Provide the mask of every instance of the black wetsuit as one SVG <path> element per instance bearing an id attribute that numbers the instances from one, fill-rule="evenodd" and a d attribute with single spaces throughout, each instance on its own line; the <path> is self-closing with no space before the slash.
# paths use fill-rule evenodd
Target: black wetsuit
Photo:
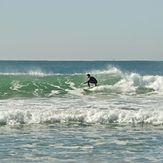
<path id="1" fill-rule="evenodd" d="M 90 88 L 90 83 L 96 84 L 94 85 L 97 86 L 97 82 L 96 78 L 95 78 L 91 76 L 88 81 L 88 85 Z"/>

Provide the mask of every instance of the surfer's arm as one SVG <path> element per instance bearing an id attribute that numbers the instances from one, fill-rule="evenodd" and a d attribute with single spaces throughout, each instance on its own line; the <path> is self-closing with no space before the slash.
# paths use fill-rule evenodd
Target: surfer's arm
<path id="1" fill-rule="evenodd" d="M 84 84 L 89 83 L 91 81 L 89 80 L 88 80 L 83 83 Z"/>
<path id="2" fill-rule="evenodd" d="M 86 84 L 87 83 L 90 88 L 90 81 L 88 81 L 90 80 L 86 81 L 82 84 Z"/>

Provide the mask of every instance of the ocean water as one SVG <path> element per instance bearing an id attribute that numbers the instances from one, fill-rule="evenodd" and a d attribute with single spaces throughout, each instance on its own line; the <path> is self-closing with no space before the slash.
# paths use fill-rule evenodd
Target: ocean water
<path id="1" fill-rule="evenodd" d="M 84 162 L 88 163 L 97 162 L 123 162 L 147 162 L 163 162 L 163 62 L 153 61 L 66 61 L 0 61 L 0 162 L 14 162 L 18 163 L 35 162 L 43 163 L 60 162 L 80 163 Z M 86 74 L 89 73 L 96 77 L 98 81 L 98 86 L 89 88 L 83 82 L 87 80 Z"/>

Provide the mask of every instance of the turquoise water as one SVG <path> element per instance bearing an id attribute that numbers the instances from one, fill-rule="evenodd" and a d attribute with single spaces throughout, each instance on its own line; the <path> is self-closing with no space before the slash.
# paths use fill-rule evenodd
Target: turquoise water
<path id="1" fill-rule="evenodd" d="M 93 62 L 69 62 L 19 61 L 1 61 L 0 68 L 0 152 L 1 162 L 163 162 L 163 144 L 162 146 L 163 136 L 163 62 L 149 62 L 145 61 L 139 62 L 138 61 L 118 62 L 97 61 Z M 98 79 L 98 87 L 92 87 L 86 92 L 87 85 L 82 84 L 86 79 L 86 73 L 90 73 Z"/>

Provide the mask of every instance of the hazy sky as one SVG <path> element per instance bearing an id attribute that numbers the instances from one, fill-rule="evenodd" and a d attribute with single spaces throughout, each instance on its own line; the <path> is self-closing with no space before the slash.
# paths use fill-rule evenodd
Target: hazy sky
<path id="1" fill-rule="evenodd" d="M 61 60 L 141 60 L 163 60 L 163 0 L 0 0 L 0 59 L 22 59 Z"/>

